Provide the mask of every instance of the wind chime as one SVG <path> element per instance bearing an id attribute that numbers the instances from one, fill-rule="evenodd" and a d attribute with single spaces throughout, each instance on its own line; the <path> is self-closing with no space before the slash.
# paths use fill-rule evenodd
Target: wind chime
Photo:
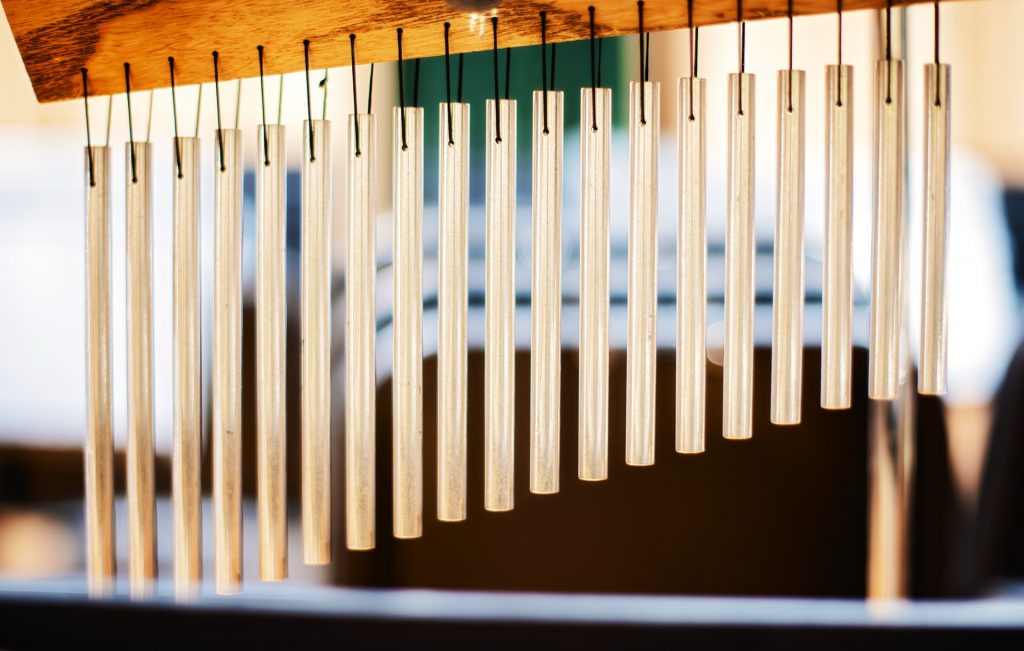
<path id="1" fill-rule="evenodd" d="M 376 319 L 377 124 L 372 106 L 372 64 L 364 114 L 360 112 L 356 67 L 357 33 L 349 37 L 353 105 L 348 117 L 345 294 L 345 512 L 348 549 L 375 547 Z M 258 45 L 261 121 L 256 132 L 256 357 L 259 565 L 264 580 L 285 579 L 288 554 L 285 490 L 285 138 L 279 90 L 276 122 L 267 122 L 263 45 Z M 532 227 L 529 488 L 532 493 L 558 493 L 562 355 L 563 92 L 555 90 L 556 44 L 548 42 L 553 16 L 538 13 L 542 87 L 532 95 Z M 330 409 L 332 161 L 330 120 L 313 118 L 309 76 L 311 40 L 303 41 L 308 117 L 302 125 L 301 431 L 303 559 L 308 563 L 330 563 Z M 410 539 L 422 535 L 423 502 L 422 252 L 424 109 L 418 106 L 419 59 L 411 105 L 406 105 L 403 27 L 396 35 L 400 105 L 393 110 L 394 298 L 393 536 Z M 435 27 L 444 42 L 445 100 L 439 107 L 439 299 L 436 515 L 442 521 L 464 521 L 467 511 L 467 290 L 470 105 L 462 101 L 462 54 L 458 55 L 457 89 L 452 94 L 451 21 Z M 218 127 L 214 135 L 215 236 L 213 386 L 213 491 L 215 587 L 221 593 L 237 591 L 241 578 L 241 361 L 242 139 L 236 104 L 233 128 L 221 125 L 219 54 L 212 52 Z M 486 293 L 484 506 L 493 512 L 513 509 L 515 256 L 517 104 L 508 94 L 512 47 L 505 47 L 504 94 L 500 94 L 500 12 L 489 19 L 495 97 L 486 101 Z M 609 237 L 612 89 L 601 87 L 600 7 L 589 6 L 590 83 L 580 90 L 580 344 L 578 477 L 589 482 L 608 478 Z M 173 447 L 174 580 L 179 595 L 191 595 L 202 577 L 200 498 L 199 124 L 193 136 L 178 135 L 174 57 L 168 59 L 173 109 L 174 442 Z M 644 1 L 632 5 L 639 45 L 638 79 L 629 83 L 629 229 L 625 462 L 639 467 L 655 463 L 655 408 L 660 85 L 651 81 Z M 136 142 L 131 120 L 132 74 L 123 64 L 129 125 L 124 186 L 126 199 L 128 314 L 128 473 L 129 579 L 133 595 L 147 595 L 155 578 L 151 189 L 153 180 L 150 137 Z M 676 375 L 676 451 L 690 455 L 705 451 L 707 84 L 698 71 L 699 29 L 689 0 L 683 26 L 689 28 L 689 72 L 676 86 L 678 197 Z M 891 2 L 885 7 L 885 56 L 876 64 L 869 393 L 874 400 L 898 399 L 902 344 L 907 210 L 904 63 L 892 55 Z M 745 68 L 746 32 L 742 2 L 737 2 L 738 71 L 728 76 L 728 115 L 723 437 L 746 440 L 753 434 L 755 79 Z M 107 592 L 115 575 L 110 365 L 110 147 L 86 146 L 88 429 L 86 444 L 86 511 L 89 577 L 95 593 Z M 801 421 L 804 273 L 805 72 L 793 66 L 793 1 L 788 0 L 789 63 L 777 78 L 777 175 L 770 413 L 771 423 L 790 426 Z M 825 219 L 821 407 L 844 410 L 851 405 L 852 310 L 853 68 L 842 62 L 842 0 L 838 1 L 838 62 L 826 67 Z M 946 249 L 948 236 L 950 67 L 939 60 L 938 5 L 935 1 L 935 61 L 925 66 L 925 179 L 919 393 L 942 395 L 946 386 Z M 80 70 L 88 128 L 89 71 Z"/>

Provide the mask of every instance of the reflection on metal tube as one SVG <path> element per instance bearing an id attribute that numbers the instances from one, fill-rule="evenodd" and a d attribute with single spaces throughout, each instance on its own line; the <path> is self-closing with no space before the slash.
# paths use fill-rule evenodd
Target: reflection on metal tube
<path id="1" fill-rule="evenodd" d="M 514 499 L 515 323 L 515 253 L 516 173 L 516 100 L 487 100 L 486 105 L 487 140 L 486 145 L 486 296 L 485 383 L 485 431 L 484 508 L 491 511 L 507 511 L 514 507 Z M 500 120 L 502 132 L 500 141 L 496 129 L 496 119 Z"/>
<path id="2" fill-rule="evenodd" d="M 947 307 L 946 262 L 949 224 L 950 114 L 950 66 L 946 64 L 927 64 L 925 68 L 925 212 L 923 246 L 920 361 L 919 390 L 921 394 L 940 395 L 946 393 L 947 375 Z"/>
<path id="3" fill-rule="evenodd" d="M 660 84 L 652 82 L 630 82 L 629 142 L 630 146 L 630 199 L 628 259 L 626 446 L 626 464 L 631 465 L 653 465 L 655 453 L 656 326 L 657 308 L 657 189 L 660 101 Z M 640 97 L 641 83 L 645 86 L 647 109 L 645 119 L 641 122 Z"/>
<path id="4" fill-rule="evenodd" d="M 752 437 L 753 386 L 755 271 L 754 201 L 755 75 L 733 72 L 729 77 L 728 194 L 725 256 L 726 260 L 725 313 L 725 330 L 723 366 L 723 437 L 730 439 L 746 439 Z"/>
<path id="5" fill-rule="evenodd" d="M 94 595 L 106 594 L 112 590 L 116 574 L 113 499 L 114 472 L 111 397 L 111 272 L 110 253 L 111 235 L 110 212 L 110 147 L 93 146 L 85 149 L 86 230 L 86 325 L 87 379 L 87 433 L 85 450 L 86 537 L 89 592 Z"/>
<path id="6" fill-rule="evenodd" d="M 676 451 L 682 453 L 702 453 L 705 449 L 706 329 L 706 102 L 705 96 L 706 82 L 703 78 L 679 78 L 677 90 L 677 104 L 678 204 L 679 208 L 677 250 L 676 411 Z"/>
<path id="7" fill-rule="evenodd" d="M 609 205 L 612 97 L 611 88 L 581 88 L 580 135 L 581 147 L 580 289 L 578 477 L 582 480 L 595 481 L 608 479 L 608 391 L 609 363 L 608 334 L 609 304 Z"/>
<path id="8" fill-rule="evenodd" d="M 345 366 L 346 370 L 345 422 L 346 518 L 347 548 L 354 550 L 372 549 L 375 545 L 375 443 L 376 423 L 375 404 L 376 386 L 375 353 L 376 310 L 375 295 L 376 266 L 375 245 L 376 207 L 376 131 L 375 116 L 371 114 L 354 114 L 349 116 L 348 183 L 346 290 Z"/>
<path id="9" fill-rule="evenodd" d="M 551 494 L 559 491 L 559 463 L 561 376 L 561 237 L 563 170 L 563 91 L 533 91 L 533 194 L 531 259 L 532 263 L 530 441 L 530 489 L 532 493 Z M 545 107 L 548 111 L 547 120 L 544 115 Z"/>
<path id="10" fill-rule="evenodd" d="M 805 88 L 805 72 L 800 70 L 781 70 L 778 77 L 778 109 L 777 212 L 774 255 L 773 330 L 771 378 L 771 423 L 779 425 L 800 424 L 801 417 L 804 285 L 804 234 Z"/>
<path id="11" fill-rule="evenodd" d="M 406 136 L 403 148 L 401 108 L 395 108 L 393 117 L 394 299 L 393 351 L 394 359 L 392 408 L 393 464 L 393 532 L 396 538 L 415 538 L 422 535 L 423 485 L 422 441 L 423 435 L 422 366 L 422 241 L 423 189 L 423 108 L 404 108 Z"/>
<path id="12" fill-rule="evenodd" d="M 903 234 L 905 216 L 905 114 L 903 64 L 900 60 L 882 61 L 877 62 L 875 95 L 876 113 L 875 154 L 875 195 L 873 227 L 869 359 L 869 398 L 879 400 L 896 400 L 898 393 L 900 361 L 899 357 Z"/>
<path id="13" fill-rule="evenodd" d="M 258 134 L 258 159 L 256 167 L 257 215 L 256 334 L 257 434 L 257 475 L 260 575 L 263 580 L 279 580 L 285 578 L 287 570 L 286 457 L 286 402 L 285 397 L 286 349 L 286 314 L 285 157 L 285 127 L 272 124 L 260 127 Z M 264 127 L 266 131 L 267 148 L 264 152 Z"/>

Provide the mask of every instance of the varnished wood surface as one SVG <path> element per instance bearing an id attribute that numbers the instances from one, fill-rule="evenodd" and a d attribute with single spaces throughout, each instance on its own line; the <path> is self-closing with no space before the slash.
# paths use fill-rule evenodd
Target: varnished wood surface
<path id="1" fill-rule="evenodd" d="M 168 56 L 175 57 L 176 81 L 180 85 L 213 81 L 212 51 L 219 51 L 221 81 L 258 75 L 257 44 L 265 46 L 265 74 L 299 71 L 303 66 L 303 39 L 311 40 L 311 66 L 318 68 L 350 65 L 348 34 L 355 33 L 357 63 L 396 60 L 396 28 L 404 28 L 404 55 L 409 59 L 443 54 L 443 24 L 451 22 L 451 53 L 486 50 L 492 47 L 490 16 L 499 16 L 499 47 L 517 47 L 540 42 L 539 12 L 548 11 L 548 37 L 551 42 L 578 40 L 589 36 L 588 5 L 596 6 L 596 32 L 599 37 L 637 33 L 637 6 L 635 0 L 501 0 L 495 9 L 479 12 L 453 9 L 453 5 L 467 6 L 467 0 L 127 0 L 4 0 L 3 5 L 39 102 L 81 97 L 81 67 L 88 68 L 91 95 L 123 93 L 125 61 L 131 64 L 133 91 L 169 86 Z M 658 31 L 687 27 L 685 0 L 646 0 L 644 12 L 645 30 Z M 736 0 L 696 0 L 694 24 L 701 25 L 736 21 Z M 785 16 L 788 0 L 744 0 L 742 9 L 746 20 Z M 833 13 L 837 0 L 794 0 L 794 14 Z M 882 7 L 886 0 L 843 0 L 844 11 Z M 896 4 L 910 4 L 929 0 L 896 0 Z"/>

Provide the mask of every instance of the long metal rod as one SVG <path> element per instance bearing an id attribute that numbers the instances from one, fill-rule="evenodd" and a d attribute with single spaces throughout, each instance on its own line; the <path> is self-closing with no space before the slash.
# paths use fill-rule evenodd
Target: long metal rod
<path id="1" fill-rule="evenodd" d="M 796 425 L 801 421 L 803 354 L 804 261 L 805 91 L 805 73 L 801 70 L 781 70 L 778 74 L 778 94 L 777 209 L 774 256 L 773 324 L 770 421 L 777 425 Z"/>
<path id="2" fill-rule="evenodd" d="M 131 143 L 126 144 L 126 229 L 127 251 L 126 272 L 128 303 L 127 320 L 128 342 L 128 444 L 127 485 L 130 592 L 136 598 L 150 593 L 156 575 L 155 500 L 154 484 L 152 298 L 152 211 L 151 184 L 152 150 L 149 142 L 134 142 L 135 178 L 133 183 L 131 160 Z"/>
<path id="3" fill-rule="evenodd" d="M 111 592 L 116 576 L 113 488 L 114 483 L 111 384 L 111 250 L 110 146 L 93 146 L 85 148 L 86 242 L 86 330 L 87 378 L 87 432 L 85 446 L 86 541 L 89 594 L 100 595 Z"/>
<path id="4" fill-rule="evenodd" d="M 895 400 L 898 396 L 900 360 L 901 302 L 901 286 L 906 209 L 905 198 L 905 100 L 903 62 L 898 60 L 880 60 L 876 67 L 875 107 L 876 111 L 875 146 L 875 192 L 872 252 L 869 371 L 869 397 L 878 400 Z"/>
<path id="5" fill-rule="evenodd" d="M 201 373 L 199 167 L 200 141 L 194 137 L 178 137 L 176 141 L 180 164 L 178 172 L 173 175 L 173 302 L 174 366 L 174 431 L 172 451 L 172 493 L 174 572 L 175 593 L 179 597 L 189 597 L 196 593 L 202 576 L 201 438 L 202 434 L 202 377 Z"/>
<path id="6" fill-rule="evenodd" d="M 531 285 L 530 451 L 530 491 L 539 494 L 557 493 L 559 488 L 561 373 L 561 296 L 563 165 L 563 115 L 564 93 L 560 91 L 533 91 L 533 163 Z"/>
<path id="7" fill-rule="evenodd" d="M 395 109 L 393 122 L 394 272 L 394 363 L 392 404 L 393 420 L 393 533 L 397 538 L 413 538 L 422 536 L 423 495 L 423 442 L 422 285 L 423 153 L 424 109 L 409 106 L 405 110 L 406 143 L 403 148 L 401 107 Z"/>
<path id="8" fill-rule="evenodd" d="M 443 521 L 460 521 L 466 518 L 467 474 L 466 458 L 467 440 L 468 345 L 467 332 L 468 310 L 468 287 L 467 282 L 468 248 L 467 232 L 469 197 L 470 105 L 466 103 L 441 103 L 439 109 L 439 241 L 438 379 L 437 502 L 438 518 Z M 448 119 L 450 109 L 452 143 L 449 142 Z"/>
<path id="9" fill-rule="evenodd" d="M 655 82 L 630 82 L 629 142 L 630 188 L 627 330 L 626 464 L 631 465 L 653 465 L 655 458 L 655 394 L 657 351 L 656 342 L 657 294 L 657 190 L 660 107 L 660 84 Z"/>
<path id="10" fill-rule="evenodd" d="M 581 191 L 580 243 L 579 406 L 578 477 L 590 481 L 606 480 L 608 476 L 608 412 L 609 354 L 608 339 L 609 317 L 609 232 L 612 90 L 607 88 L 580 88 Z"/>
<path id="11" fill-rule="evenodd" d="M 301 270 L 301 324 L 302 346 L 301 355 L 302 517 L 304 560 L 306 564 L 325 564 L 331 560 L 331 317 L 332 186 L 331 122 L 324 120 L 304 121 L 303 129 Z"/>
<path id="12" fill-rule="evenodd" d="M 950 115 L 950 66 L 946 64 L 927 64 L 925 68 L 925 170 L 921 320 L 919 392 L 923 394 L 934 395 L 945 395 L 947 382 L 947 347 L 948 295 L 946 261 L 949 231 Z"/>
<path id="13" fill-rule="evenodd" d="M 822 305 L 822 335 L 821 406 L 826 409 L 847 409 L 851 406 L 853 285 L 852 264 L 853 217 L 853 69 L 851 65 L 828 65 L 826 69 L 827 94 L 826 99 L 826 200 L 824 274 Z"/>
<path id="14" fill-rule="evenodd" d="M 346 523 L 347 547 L 353 550 L 366 550 L 375 547 L 376 379 L 375 353 L 376 310 L 375 293 L 376 273 L 375 237 L 376 219 L 376 122 L 373 114 L 351 114 L 349 118 L 347 239 L 345 358 L 346 376 L 345 417 Z"/>
<path id="15" fill-rule="evenodd" d="M 706 343 L 706 172 L 707 153 L 706 144 L 706 80 L 685 77 L 678 80 L 677 95 L 678 198 L 677 281 L 676 384 L 676 451 L 682 453 L 702 453 L 705 449 Z"/>
<path id="16" fill-rule="evenodd" d="M 263 580 L 282 580 L 287 573 L 286 451 L 286 335 L 287 313 L 286 298 L 285 127 L 276 123 L 260 127 L 257 140 L 259 156 L 256 167 L 257 215 L 256 337 L 257 431 L 257 481 L 260 575 Z"/>
<path id="17" fill-rule="evenodd" d="M 755 269 L 754 200 L 755 120 L 755 77 L 748 73 L 731 73 L 729 79 L 728 194 L 726 224 L 726 243 L 725 332 L 723 366 L 723 437 L 730 439 L 747 439 L 753 435 L 753 396 Z"/>
<path id="18" fill-rule="evenodd" d="M 515 258 L 516 192 L 516 100 L 486 100 L 486 121 L 488 128 L 486 147 L 486 262 L 485 313 L 486 329 L 485 352 L 485 429 L 484 508 L 491 511 L 508 511 L 514 507 L 515 360 Z M 496 129 L 496 117 L 503 127 L 500 137 Z"/>
<path id="19" fill-rule="evenodd" d="M 213 451 L 214 574 L 216 591 L 220 594 L 230 594 L 238 591 L 242 576 L 242 237 L 243 160 L 241 131 L 235 129 L 223 129 L 215 141 L 216 151 L 214 181 L 215 209 L 214 309 L 212 437 Z"/>

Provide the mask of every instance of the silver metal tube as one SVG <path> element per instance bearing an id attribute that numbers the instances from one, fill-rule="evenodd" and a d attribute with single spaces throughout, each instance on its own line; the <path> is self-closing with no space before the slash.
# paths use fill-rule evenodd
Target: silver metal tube
<path id="1" fill-rule="evenodd" d="M 174 573 L 175 594 L 179 597 L 188 597 L 196 593 L 202 576 L 201 493 L 202 381 L 201 369 L 199 164 L 200 142 L 197 137 L 178 137 L 176 143 L 180 158 L 180 170 L 172 164 L 173 184 L 173 302 L 174 368 L 174 430 L 172 452 L 172 490 Z"/>
<path id="2" fill-rule="evenodd" d="M 605 88 L 581 88 L 580 132 L 581 150 L 580 277 L 578 475 L 581 480 L 595 481 L 608 479 L 608 409 L 609 355 L 608 336 L 609 306 L 609 229 L 612 90 Z"/>
<path id="3" fill-rule="evenodd" d="M 376 272 L 375 240 L 377 179 L 376 172 L 376 129 L 375 116 L 371 114 L 349 114 L 347 243 L 345 356 L 346 369 L 345 426 L 346 506 L 347 545 L 350 550 L 366 550 L 375 547 L 375 501 L 376 379 L 375 356 L 376 306 L 375 292 Z"/>
<path id="4" fill-rule="evenodd" d="M 559 489 L 560 405 L 561 397 L 561 298 L 563 167 L 563 111 L 564 93 L 560 91 L 533 91 L 533 169 L 531 272 L 530 464 L 530 492 L 542 494 L 556 493 Z"/>
<path id="5" fill-rule="evenodd" d="M 626 461 L 627 465 L 653 465 L 655 458 L 655 393 L 657 352 L 656 341 L 657 293 L 657 188 L 660 105 L 660 83 L 644 81 L 645 107 L 643 116 L 640 109 L 640 82 L 630 82 L 629 146 L 630 150 L 630 191 L 627 329 Z"/>
<path id="6" fill-rule="evenodd" d="M 466 456 L 467 440 L 468 342 L 467 338 L 468 300 L 467 272 L 468 260 L 467 226 L 469 202 L 469 140 L 470 106 L 467 102 L 450 104 L 451 125 L 448 121 L 449 104 L 441 103 L 439 109 L 439 270 L 438 348 L 437 499 L 438 518 L 443 521 L 460 521 L 466 518 L 467 475 Z"/>
<path id="7" fill-rule="evenodd" d="M 331 256 L 333 241 L 331 122 L 324 120 L 312 120 L 312 136 L 309 121 L 303 123 L 301 267 L 301 358 L 302 518 L 304 561 L 308 564 L 325 564 L 331 560 Z"/>
<path id="8" fill-rule="evenodd" d="M 220 594 L 230 594 L 238 591 L 242 578 L 242 276 L 242 212 L 243 178 L 242 135 L 238 129 L 226 129 L 219 132 L 220 140 L 215 139 L 215 162 L 214 183 L 215 205 L 214 311 L 212 436 L 213 450 L 214 574 L 216 591 Z M 223 149 L 223 169 L 221 169 L 221 145 Z"/>
<path id="9" fill-rule="evenodd" d="M 946 393 L 947 377 L 947 304 L 946 263 L 949 225 L 950 119 L 950 66 L 946 64 L 927 64 L 925 68 L 925 210 L 923 249 L 919 392 L 930 395 L 942 395 Z"/>
<path id="10" fill-rule="evenodd" d="M 393 532 L 396 538 L 415 538 L 422 535 L 423 492 L 423 444 L 422 290 L 423 146 L 423 108 L 405 108 L 406 137 L 403 149 L 400 107 L 394 110 L 393 131 L 394 137 L 393 174 L 394 244 L 394 317 L 393 334 L 394 366 L 392 386 L 393 482 Z"/>
<path id="11" fill-rule="evenodd" d="M 754 340 L 755 268 L 754 200 L 755 122 L 755 76 L 747 73 L 731 73 L 729 79 L 728 189 L 725 259 L 726 265 L 725 308 L 725 332 L 723 358 L 723 436 L 728 439 L 746 439 L 752 436 Z"/>
<path id="12" fill-rule="evenodd" d="M 516 184 L 516 100 L 486 100 L 487 141 L 486 146 L 486 269 L 485 308 L 486 333 L 485 346 L 485 428 L 484 509 L 492 511 L 508 511 L 514 507 L 514 497 L 515 331 L 515 248 Z M 496 129 L 496 119 L 500 121 L 500 141 Z"/>
<path id="13" fill-rule="evenodd" d="M 154 456 L 152 306 L 152 209 L 151 184 L 152 150 L 149 142 L 134 142 L 135 170 L 134 181 L 131 160 L 131 143 L 126 143 L 126 273 L 128 304 L 127 316 L 128 412 L 127 487 L 130 591 L 133 597 L 146 596 L 151 590 L 156 574 L 156 549 L 154 471 Z"/>
<path id="14" fill-rule="evenodd" d="M 678 79 L 677 96 L 678 209 L 677 266 L 676 395 L 676 451 L 682 453 L 702 453 L 705 449 L 706 333 L 706 109 L 706 81 L 701 78 L 684 78 Z"/>
<path id="15" fill-rule="evenodd" d="M 781 70 L 778 76 L 778 110 L 777 209 L 774 256 L 773 327 L 771 376 L 771 400 L 770 421 L 778 426 L 800 424 L 802 387 L 804 280 L 804 187 L 805 161 L 805 73 L 801 70 Z"/>
<path id="16" fill-rule="evenodd" d="M 256 315 L 257 481 L 260 575 L 263 580 L 282 580 L 287 573 L 286 451 L 286 336 L 287 314 L 286 295 L 285 126 L 268 123 L 265 127 L 267 147 L 264 151 L 263 124 L 258 133 L 258 157 L 256 167 L 257 236 Z"/>
<path id="17" fill-rule="evenodd" d="M 85 463 L 86 542 L 89 591 L 91 595 L 103 595 L 112 591 L 116 573 L 113 495 L 114 490 L 112 406 L 111 399 L 111 250 L 110 146 L 94 146 L 85 149 L 85 181 L 86 293 L 87 433 L 84 453 Z"/>
<path id="18" fill-rule="evenodd" d="M 848 65 L 828 65 L 826 69 L 827 96 L 826 101 L 826 218 L 824 228 L 824 275 L 822 305 L 821 406 L 826 409 L 847 409 L 851 406 L 853 285 L 852 266 L 853 213 L 853 67 Z"/>
<path id="19" fill-rule="evenodd" d="M 903 61 L 877 61 L 875 98 L 876 110 L 875 143 L 875 187 L 873 228 L 869 357 L 869 397 L 878 400 L 895 400 L 898 396 L 900 357 L 899 353 L 901 305 L 901 290 L 904 226 L 906 215 L 905 192 L 905 101 Z"/>

